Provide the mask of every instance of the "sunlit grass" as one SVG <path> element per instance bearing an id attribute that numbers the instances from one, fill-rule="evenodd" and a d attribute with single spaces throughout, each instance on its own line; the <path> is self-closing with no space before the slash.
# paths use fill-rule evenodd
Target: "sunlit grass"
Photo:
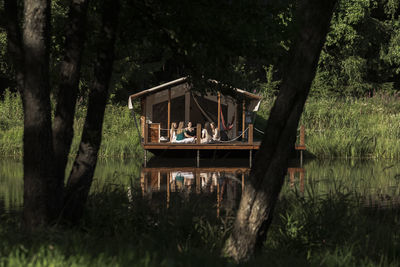
<path id="1" fill-rule="evenodd" d="M 400 159 L 400 96 L 397 94 L 383 94 L 368 98 L 323 98 L 311 97 L 307 100 L 300 124 L 304 125 L 306 130 L 306 143 L 307 151 L 319 158 L 379 158 Z M 262 128 L 266 126 L 265 123 L 274 99 L 265 99 L 258 114 L 265 120 L 257 119 L 255 127 Z"/>
<path id="2" fill-rule="evenodd" d="M 103 158 L 108 157 L 124 158 L 131 157 L 142 159 L 143 151 L 140 145 L 137 129 L 135 127 L 134 120 L 127 107 L 109 104 L 106 108 L 105 116 L 103 126 L 102 143 L 99 153 L 99 157 Z M 0 101 L 0 155 L 5 156 L 17 156 L 22 157 L 23 153 L 22 145 L 23 131 L 23 116 L 22 103 L 19 95 L 6 91 L 3 101 Z M 74 136 L 69 156 L 74 157 L 78 149 L 86 114 L 86 107 L 78 103 L 76 111 L 74 125 Z"/>

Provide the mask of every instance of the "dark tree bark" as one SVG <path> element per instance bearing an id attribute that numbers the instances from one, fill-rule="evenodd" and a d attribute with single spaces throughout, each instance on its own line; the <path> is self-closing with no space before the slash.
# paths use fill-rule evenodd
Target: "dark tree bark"
<path id="1" fill-rule="evenodd" d="M 65 199 L 65 204 L 63 212 L 63 216 L 67 221 L 74 222 L 80 219 L 87 199 L 97 161 L 98 152 L 101 142 L 104 113 L 108 97 L 108 88 L 111 76 L 114 57 L 114 47 L 119 10 L 119 5 L 118 1 L 110 0 L 104 1 L 102 28 L 101 33 L 102 39 L 96 61 L 95 70 L 95 79 L 89 94 L 89 103 L 80 145 L 78 153 L 75 159 L 67 185 Z"/>
<path id="2" fill-rule="evenodd" d="M 72 0 L 69 7 L 68 22 L 65 32 L 66 38 L 64 50 L 65 55 L 60 68 L 60 82 L 57 97 L 57 102 L 53 126 L 54 165 L 54 179 L 52 187 L 55 194 L 53 194 L 55 199 L 49 200 L 55 203 L 55 209 L 54 214 L 61 210 L 63 202 L 64 183 L 65 171 L 73 135 L 73 126 L 76 102 L 79 84 L 81 64 L 82 57 L 86 32 L 86 23 L 88 4 L 89 0 Z"/>
<path id="3" fill-rule="evenodd" d="M 52 179 L 53 153 L 51 125 L 50 100 L 49 95 L 50 90 L 49 83 L 49 60 L 50 4 L 50 0 L 26 0 L 24 4 L 24 26 L 23 33 L 24 67 L 23 103 L 24 113 L 24 132 L 23 137 L 24 149 L 24 207 L 23 211 L 24 221 L 28 229 L 32 229 L 38 225 L 42 224 L 46 224 L 51 216 L 50 212 L 52 203 L 48 201 L 50 193 L 49 183 Z"/>
<path id="4" fill-rule="evenodd" d="M 291 61 L 286 73 L 283 78 L 279 93 L 270 114 L 262 143 L 250 173 L 250 178 L 245 187 L 232 232 L 225 245 L 224 252 L 238 262 L 248 259 L 266 238 L 266 233 L 271 222 L 274 209 L 283 184 L 290 154 L 295 144 L 298 123 L 314 77 L 319 57 L 329 26 L 336 0 L 304 0 L 298 2 L 296 15 L 298 30 L 296 41 L 291 51 Z"/>

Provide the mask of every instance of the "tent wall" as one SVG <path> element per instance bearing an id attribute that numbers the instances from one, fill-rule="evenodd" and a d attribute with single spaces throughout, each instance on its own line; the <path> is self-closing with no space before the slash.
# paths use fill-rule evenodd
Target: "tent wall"
<path id="1" fill-rule="evenodd" d="M 198 123 L 204 124 L 206 120 L 201 113 L 190 92 L 189 84 L 185 83 L 170 88 L 171 92 L 171 123 L 182 121 L 186 122 L 191 121 L 194 125 Z M 143 114 L 148 123 L 153 122 L 161 123 L 161 129 L 168 129 L 167 121 L 168 111 L 168 88 L 164 88 L 166 89 L 142 98 L 145 103 L 145 110 L 142 109 Z M 227 96 L 221 96 L 221 107 L 226 126 L 234 117 L 233 128 L 230 132 L 230 138 L 234 137 L 237 130 L 237 121 L 240 115 L 237 111 L 238 106 L 235 99 Z M 217 123 L 218 109 L 218 99 L 216 95 L 207 94 L 209 95 L 202 96 L 198 95 L 196 98 L 202 108 L 213 115 L 212 118 L 215 123 Z M 250 106 L 248 107 L 250 108 L 254 107 L 254 104 Z M 160 133 L 165 136 L 166 132 Z"/>

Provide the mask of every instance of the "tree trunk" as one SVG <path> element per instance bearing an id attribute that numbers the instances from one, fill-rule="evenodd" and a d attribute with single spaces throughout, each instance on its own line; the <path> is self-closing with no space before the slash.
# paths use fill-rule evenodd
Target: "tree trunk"
<path id="1" fill-rule="evenodd" d="M 53 153 L 52 140 L 49 89 L 49 43 L 50 21 L 50 0 L 26 0 L 24 4 L 24 14 L 23 47 L 25 53 L 24 62 L 24 67 L 25 71 L 24 76 L 23 97 L 24 119 L 24 133 L 23 137 L 24 147 L 24 210 L 23 208 L 24 221 L 28 229 L 32 229 L 41 224 L 46 224 L 51 216 L 49 210 L 52 210 L 52 203 L 48 201 L 51 193 L 48 186 L 52 180 Z"/>
<path id="2" fill-rule="evenodd" d="M 95 68 L 95 80 L 89 95 L 89 103 L 80 145 L 78 153 L 75 159 L 71 173 L 67 184 L 63 216 L 67 221 L 76 222 L 80 219 L 87 199 L 97 161 L 98 152 L 101 143 L 102 129 L 105 108 L 108 97 L 108 88 L 111 76 L 114 57 L 114 47 L 119 9 L 119 1 L 107 0 L 104 4 L 102 28 L 101 34 L 102 38 L 102 42 L 97 57 Z"/>
<path id="3" fill-rule="evenodd" d="M 291 61 L 282 82 L 280 90 L 269 117 L 263 140 L 250 173 L 250 178 L 245 187 L 232 232 L 225 245 L 224 252 L 238 262 L 247 260 L 262 243 L 266 238 L 266 234 L 272 219 L 273 211 L 283 184 L 288 165 L 288 160 L 295 143 L 298 124 L 316 69 L 319 57 L 329 26 L 336 0 L 304 0 L 299 2 L 296 14 L 298 30 L 296 41 L 291 52 Z"/>
<path id="4" fill-rule="evenodd" d="M 55 177 L 53 186 L 54 196 L 56 199 L 51 200 L 58 209 L 54 212 L 61 210 L 63 202 L 64 183 L 65 171 L 73 135 L 73 126 L 76 102 L 79 84 L 80 75 L 81 61 L 83 50 L 86 30 L 85 29 L 88 4 L 89 0 L 72 0 L 69 7 L 68 22 L 65 33 L 66 36 L 64 58 L 61 63 L 60 74 L 60 82 L 57 97 L 57 103 L 53 125 L 54 166 L 55 168 L 54 173 Z"/>

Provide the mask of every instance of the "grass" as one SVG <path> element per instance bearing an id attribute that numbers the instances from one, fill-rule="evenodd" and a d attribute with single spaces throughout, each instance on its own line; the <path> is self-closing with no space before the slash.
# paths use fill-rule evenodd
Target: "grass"
<path id="1" fill-rule="evenodd" d="M 372 97 L 358 98 L 323 98 L 311 97 L 307 100 L 300 124 L 304 125 L 306 130 L 306 141 L 307 151 L 318 158 L 373 158 L 400 159 L 400 94 L 393 94 L 383 94 Z M 273 99 L 264 100 L 259 113 L 260 117 L 256 122 L 255 128 L 262 129 L 265 127 Z"/>
<path id="2" fill-rule="evenodd" d="M 152 199 L 142 199 L 138 183 L 132 182 L 133 199 L 129 201 L 125 187 L 111 185 L 103 187 L 103 191 L 91 193 L 83 220 L 80 225 L 74 228 L 64 228 L 60 226 L 40 230 L 30 236 L 23 232 L 18 213 L 0 215 L 0 266 L 202 266 L 235 266 L 230 260 L 221 256 L 220 252 L 224 242 L 232 229 L 233 217 L 231 213 L 221 213 L 220 219 L 215 217 L 215 194 L 201 196 L 193 194 L 187 199 L 178 193 L 172 195 L 169 209 L 165 207 L 164 193 L 154 193 Z M 275 213 L 275 217 L 264 247 L 257 256 L 241 266 L 289 266 L 295 264 L 299 266 L 398 266 L 400 262 L 400 230 L 398 226 L 400 218 L 400 208 L 394 205 L 385 209 L 364 206 L 362 195 L 336 189 L 322 195 L 316 195 L 310 192 L 301 195 L 294 189 L 285 187 Z"/>
<path id="3" fill-rule="evenodd" d="M 381 94 L 373 97 L 357 98 L 322 98 L 312 97 L 308 99 L 300 123 L 306 126 L 306 144 L 308 152 L 319 158 L 383 158 L 400 159 L 400 96 L 396 94 Z M 142 150 L 132 116 L 126 106 L 107 105 L 104 121 L 102 145 L 99 153 L 99 157 L 116 157 L 120 158 L 131 157 L 142 157 Z M 22 156 L 23 114 L 20 97 L 6 91 L 3 101 L 0 101 L 0 155 L 7 156 Z M 70 155 L 74 156 L 78 148 L 86 111 L 86 106 L 78 105 L 76 113 L 74 127 L 75 132 Z M 259 129 L 264 129 L 273 100 L 271 97 L 263 101 L 254 126 Z"/>
<path id="4" fill-rule="evenodd" d="M 142 159 L 143 152 L 139 143 L 139 139 L 137 131 L 134 125 L 134 120 L 126 106 L 107 105 L 105 115 L 103 127 L 102 144 L 99 153 L 99 158 L 114 157 L 120 158 L 133 157 Z M 0 103 L 0 155 L 5 156 L 11 156 L 22 157 L 23 117 L 22 103 L 18 94 L 12 93 L 6 91 L 3 99 Z M 79 147 L 80 138 L 83 127 L 86 114 L 86 108 L 83 104 L 78 104 L 75 115 L 74 130 L 75 134 L 70 151 L 70 156 L 74 157 Z"/>

